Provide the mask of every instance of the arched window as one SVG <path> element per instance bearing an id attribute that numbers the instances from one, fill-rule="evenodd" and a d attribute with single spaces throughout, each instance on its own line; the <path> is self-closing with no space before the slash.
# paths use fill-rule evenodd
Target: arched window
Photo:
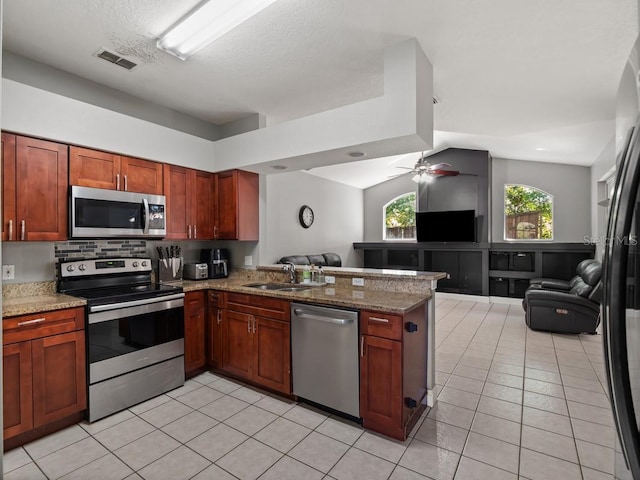
<path id="1" fill-rule="evenodd" d="M 383 240 L 416 240 L 415 216 L 416 206 L 416 192 L 410 192 L 401 195 L 393 199 L 388 203 L 383 206 Z"/>
<path id="2" fill-rule="evenodd" d="M 504 200 L 505 210 L 505 240 L 553 240 L 553 196 L 545 191 L 527 185 L 507 184 L 505 188 Z"/>

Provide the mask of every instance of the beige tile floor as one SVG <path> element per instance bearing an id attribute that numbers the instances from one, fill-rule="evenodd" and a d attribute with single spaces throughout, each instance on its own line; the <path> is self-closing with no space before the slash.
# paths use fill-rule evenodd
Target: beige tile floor
<path id="1" fill-rule="evenodd" d="M 183 387 L 93 424 L 81 423 L 7 453 L 4 458 L 5 480 L 26 479 L 222 479 L 300 480 L 329 478 L 378 480 L 469 479 L 612 479 L 615 433 L 605 391 L 601 336 L 554 335 L 527 330 L 520 306 L 441 299 L 437 301 L 437 379 L 439 394 L 438 405 L 423 417 L 406 442 L 397 442 L 362 430 L 359 426 L 208 373 L 187 381 Z"/>

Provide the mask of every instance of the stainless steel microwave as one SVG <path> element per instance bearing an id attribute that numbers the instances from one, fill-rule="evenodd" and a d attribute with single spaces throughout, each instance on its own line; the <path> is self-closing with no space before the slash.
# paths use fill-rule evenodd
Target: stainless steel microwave
<path id="1" fill-rule="evenodd" d="M 142 237 L 161 238 L 166 235 L 166 196 L 75 186 L 71 186 L 70 193 L 70 232 L 72 238 L 96 238 L 119 237 L 138 238 Z"/>

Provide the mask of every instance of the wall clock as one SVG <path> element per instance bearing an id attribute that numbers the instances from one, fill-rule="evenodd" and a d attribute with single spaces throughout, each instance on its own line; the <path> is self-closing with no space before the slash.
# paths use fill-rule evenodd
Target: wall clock
<path id="1" fill-rule="evenodd" d="M 309 228 L 313 224 L 314 218 L 314 213 L 312 209 L 307 205 L 303 205 L 299 211 L 299 222 L 303 228 Z"/>

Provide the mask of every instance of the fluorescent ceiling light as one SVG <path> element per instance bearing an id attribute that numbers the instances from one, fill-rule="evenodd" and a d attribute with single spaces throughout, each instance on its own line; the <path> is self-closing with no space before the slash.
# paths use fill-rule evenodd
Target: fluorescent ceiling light
<path id="1" fill-rule="evenodd" d="M 188 58 L 210 43 L 216 40 L 276 1 L 277 0 L 208 0 L 202 4 L 172 27 L 157 40 L 157 47 L 183 60 Z"/>

